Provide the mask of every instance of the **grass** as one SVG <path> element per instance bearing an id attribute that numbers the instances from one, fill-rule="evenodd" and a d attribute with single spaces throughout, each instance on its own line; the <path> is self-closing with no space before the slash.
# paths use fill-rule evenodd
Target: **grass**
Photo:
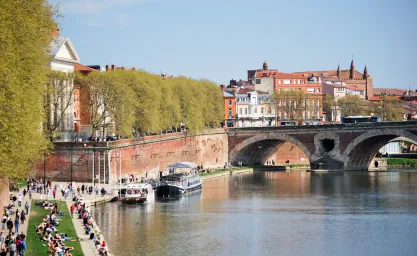
<path id="1" fill-rule="evenodd" d="M 248 167 L 248 166 L 246 167 L 234 167 L 230 168 L 217 171 L 211 171 L 208 173 L 206 172 L 199 175 L 201 176 L 208 176 L 220 173 L 242 170 L 254 169 L 252 167 Z"/>
<path id="2" fill-rule="evenodd" d="M 39 225 L 42 221 L 43 217 L 47 214 L 49 214 L 49 211 L 35 205 L 36 200 L 32 200 L 29 219 L 27 238 L 27 250 L 25 254 L 27 256 L 43 255 L 47 255 L 48 247 L 47 242 L 41 241 L 39 240 L 39 236 L 35 234 L 35 225 Z M 68 237 L 72 239 L 76 239 L 76 233 L 66 203 L 62 201 L 58 201 L 58 209 L 66 214 L 60 217 L 59 226 L 56 227 L 60 233 L 66 233 Z M 72 250 L 72 255 L 76 256 L 80 256 L 84 255 L 82 251 L 81 246 L 79 242 L 67 241 L 63 243 L 67 246 L 75 247 L 73 251 Z"/>
<path id="3" fill-rule="evenodd" d="M 401 158 L 387 158 L 387 164 L 390 166 L 417 166 L 417 159 Z"/>
<path id="4" fill-rule="evenodd" d="M 28 183 L 26 179 L 19 179 L 17 180 L 12 180 L 12 182 L 15 182 L 17 184 L 18 188 L 26 188 Z"/>

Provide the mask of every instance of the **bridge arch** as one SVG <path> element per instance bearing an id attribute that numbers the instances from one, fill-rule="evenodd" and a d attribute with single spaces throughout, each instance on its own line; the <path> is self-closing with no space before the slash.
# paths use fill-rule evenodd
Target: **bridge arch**
<path id="1" fill-rule="evenodd" d="M 379 129 L 364 133 L 353 140 L 347 147 L 344 152 L 346 159 L 344 166 L 344 170 L 367 170 L 371 162 L 374 158 L 380 148 L 387 144 L 391 141 L 399 137 L 403 137 L 411 140 L 412 141 L 417 141 L 417 135 L 414 134 L 401 129 Z"/>
<path id="2" fill-rule="evenodd" d="M 229 152 L 229 162 L 235 165 L 240 161 L 242 161 L 244 165 L 256 165 L 263 164 L 270 156 L 274 154 L 277 146 L 285 142 L 289 142 L 301 149 L 306 156 L 309 161 L 311 154 L 305 145 L 298 140 L 288 135 L 275 133 L 269 133 L 265 134 L 261 134 L 253 136 L 241 142 L 234 147 Z"/>

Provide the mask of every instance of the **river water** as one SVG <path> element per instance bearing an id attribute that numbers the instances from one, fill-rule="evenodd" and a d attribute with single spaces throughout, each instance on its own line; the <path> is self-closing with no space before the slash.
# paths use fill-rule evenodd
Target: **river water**
<path id="1" fill-rule="evenodd" d="M 417 255 L 417 172 L 402 171 L 388 172 L 353 172 L 313 173 L 301 171 L 291 172 L 258 172 L 222 177 L 204 181 L 203 191 L 183 197 L 179 200 L 145 205 L 123 205 L 119 203 L 109 203 L 93 208 L 93 216 L 108 241 L 110 249 L 115 255 Z"/>

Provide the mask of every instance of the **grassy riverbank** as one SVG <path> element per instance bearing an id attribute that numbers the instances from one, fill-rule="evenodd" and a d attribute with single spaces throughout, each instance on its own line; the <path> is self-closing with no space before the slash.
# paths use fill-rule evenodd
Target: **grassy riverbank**
<path id="1" fill-rule="evenodd" d="M 291 168 L 304 168 L 302 169 L 306 168 L 310 168 L 310 165 L 308 164 L 285 164 L 284 167 L 285 165 L 286 169 Z"/>
<path id="2" fill-rule="evenodd" d="M 47 242 L 39 240 L 39 236 L 35 232 L 35 226 L 39 225 L 42 221 L 45 216 L 46 215 L 51 213 L 47 210 L 35 205 L 36 200 L 32 200 L 32 201 L 29 219 L 27 239 L 27 250 L 25 254 L 27 256 L 43 255 L 47 255 L 48 250 L 48 246 Z M 76 233 L 67 207 L 65 201 L 58 201 L 58 209 L 66 214 L 60 218 L 58 229 L 59 233 L 64 233 L 72 239 L 76 239 Z M 71 252 L 73 256 L 80 256 L 84 255 L 79 242 L 67 241 L 63 243 L 67 246 L 74 247 L 74 251 Z"/>
<path id="3" fill-rule="evenodd" d="M 403 158 L 387 158 L 387 163 L 388 167 L 417 167 L 417 159 Z"/>

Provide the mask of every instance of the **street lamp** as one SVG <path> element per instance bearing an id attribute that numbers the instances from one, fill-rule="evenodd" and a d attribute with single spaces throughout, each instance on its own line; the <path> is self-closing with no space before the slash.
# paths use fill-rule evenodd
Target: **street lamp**
<path id="1" fill-rule="evenodd" d="M 46 193 L 46 148 L 44 151 L 44 193 Z"/>

